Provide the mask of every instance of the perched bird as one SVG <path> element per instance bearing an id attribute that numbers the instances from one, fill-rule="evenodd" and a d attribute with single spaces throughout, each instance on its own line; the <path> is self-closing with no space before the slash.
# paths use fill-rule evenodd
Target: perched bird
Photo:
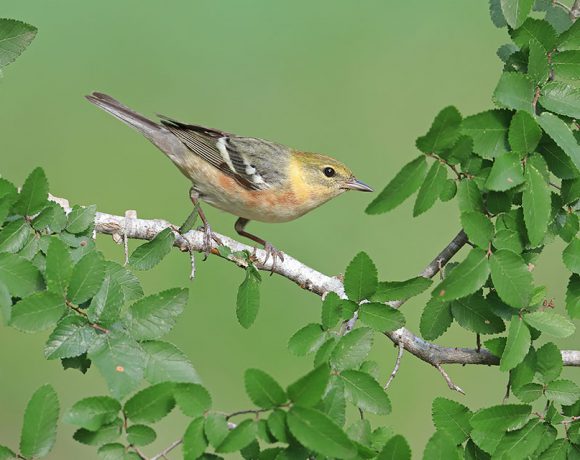
<path id="1" fill-rule="evenodd" d="M 263 239 L 246 231 L 245 227 L 251 219 L 266 222 L 286 222 L 297 218 L 348 190 L 373 191 L 370 187 L 355 178 L 351 170 L 339 161 L 321 154 L 303 152 L 263 139 L 239 136 L 219 130 L 180 122 L 161 116 L 159 124 L 133 111 L 108 95 L 96 92 L 85 97 L 91 102 L 137 130 L 168 156 L 181 171 L 192 183 L 190 197 L 194 205 L 194 211 L 188 220 L 192 220 L 198 212 L 204 224 L 206 255 L 211 247 L 212 231 L 199 205 L 199 200 L 239 217 L 235 224 L 235 232 L 264 246 L 268 256 L 272 256 L 274 266 L 278 257 L 283 261 L 283 254 Z"/>

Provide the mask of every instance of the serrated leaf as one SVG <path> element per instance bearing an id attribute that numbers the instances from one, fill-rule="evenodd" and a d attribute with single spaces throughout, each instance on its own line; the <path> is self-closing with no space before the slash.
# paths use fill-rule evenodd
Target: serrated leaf
<path id="1" fill-rule="evenodd" d="M 212 402 L 211 397 L 207 390 L 201 385 L 193 383 L 177 383 L 174 388 L 174 397 L 179 408 L 187 417 L 198 417 L 205 414 L 211 407 Z"/>
<path id="2" fill-rule="evenodd" d="M 493 99 L 497 105 L 503 108 L 507 108 L 517 110 L 524 110 L 530 112 L 533 110 L 532 105 L 535 89 L 530 79 L 524 74 L 513 72 L 504 72 L 500 78 L 493 95 Z"/>
<path id="3" fill-rule="evenodd" d="M 82 303 L 94 296 L 99 289 L 103 281 L 105 273 L 105 268 L 102 255 L 98 252 L 92 251 L 83 256 L 73 267 L 67 292 L 67 298 L 72 302 L 76 304 Z"/>
<path id="4" fill-rule="evenodd" d="M 35 392 L 29 401 L 25 410 L 20 442 L 20 453 L 26 458 L 46 456 L 51 450 L 56 439 L 57 422 L 59 415 L 59 403 L 57 394 L 51 385 L 44 385 Z"/>
<path id="5" fill-rule="evenodd" d="M 523 308 L 527 306 L 531 297 L 532 291 L 532 276 L 526 264 L 520 255 L 506 249 L 501 249 L 494 252 L 490 258 L 491 276 L 494 286 L 500 298 L 509 305 L 515 308 Z"/>
<path id="6" fill-rule="evenodd" d="M 567 380 L 554 380 L 547 385 L 545 392 L 547 399 L 563 405 L 573 405 L 580 397 L 580 388 L 573 381 Z"/>
<path id="7" fill-rule="evenodd" d="M 124 405 L 124 412 L 129 420 L 136 422 L 143 422 L 150 423 L 155 422 L 161 419 L 171 412 L 175 405 L 175 400 L 173 394 L 175 385 L 169 382 L 165 382 L 150 386 L 140 391 L 130 398 Z"/>
<path id="8" fill-rule="evenodd" d="M 46 205 L 48 196 L 48 182 L 45 174 L 42 168 L 38 167 L 32 171 L 25 181 L 20 192 L 19 199 L 14 206 L 14 211 L 19 214 L 25 216 L 31 216 L 41 210 Z M 0 61 L 2 58 L 3 49 L 2 44 L 2 32 L 0 28 Z"/>
<path id="9" fill-rule="evenodd" d="M 330 362 L 332 367 L 339 371 L 356 367 L 364 361 L 368 355 L 372 346 L 373 340 L 373 331 L 368 328 L 359 328 L 353 330 L 341 338 L 338 342 L 332 353 Z"/>
<path id="10" fill-rule="evenodd" d="M 574 238 L 564 250 L 562 256 L 564 263 L 568 269 L 574 273 L 579 274 L 580 272 L 580 238 Z"/>
<path id="11" fill-rule="evenodd" d="M 377 460 L 411 460 L 411 450 L 409 445 L 403 436 L 399 435 L 395 435 L 389 439 L 377 457 Z"/>
<path id="12" fill-rule="evenodd" d="M 529 383 L 533 381 L 536 371 L 536 354 L 535 350 L 533 346 L 531 346 L 528 352 L 523 361 L 510 371 L 510 384 L 513 388 L 517 388 Z"/>
<path id="13" fill-rule="evenodd" d="M 144 376 L 147 381 L 152 384 L 160 383 L 166 381 L 200 383 L 200 378 L 188 357 L 179 349 L 174 345 L 170 343 L 161 341 L 146 341 L 141 343 L 141 345 L 147 357 L 147 362 Z"/>
<path id="14" fill-rule="evenodd" d="M 420 322 L 420 330 L 422 337 L 428 340 L 433 340 L 437 338 L 445 332 L 451 324 L 453 320 L 450 303 L 444 302 L 437 298 L 431 298 L 424 308 Z"/>
<path id="15" fill-rule="evenodd" d="M 528 422 L 525 426 L 518 430 L 508 432 L 502 439 L 494 453 L 497 458 L 527 458 L 534 453 L 540 442 L 544 433 L 544 427 L 541 419 L 535 418 Z"/>
<path id="16" fill-rule="evenodd" d="M 539 101 L 545 109 L 563 115 L 575 118 L 580 118 L 580 90 L 572 86 L 565 83 L 552 81 L 542 87 Z"/>
<path id="17" fill-rule="evenodd" d="M 490 271 L 489 263 L 485 251 L 475 248 L 470 251 L 466 258 L 450 273 L 446 277 L 433 291 L 433 296 L 443 301 L 447 301 L 457 299 L 472 294 L 481 288 L 488 279 Z"/>
<path id="18" fill-rule="evenodd" d="M 191 421 L 187 428 L 183 437 L 183 456 L 184 460 L 194 460 L 200 457 L 208 446 L 208 442 L 206 439 L 204 431 L 204 425 L 205 421 L 204 417 L 200 417 Z"/>
<path id="19" fill-rule="evenodd" d="M 268 409 L 278 406 L 286 402 L 287 398 L 285 393 L 281 386 L 268 374 L 258 369 L 247 369 L 244 375 L 244 382 L 246 392 L 254 404 L 261 408 Z"/>
<path id="20" fill-rule="evenodd" d="M 330 376 L 330 366 L 326 363 L 324 363 L 308 373 L 292 384 L 288 386 L 287 392 L 290 400 L 297 404 L 304 406 L 311 406 L 317 404 L 321 399 L 328 384 Z"/>
<path id="21" fill-rule="evenodd" d="M 321 323 L 324 329 L 328 330 L 336 326 L 339 321 L 341 316 L 340 311 L 341 307 L 340 306 L 341 300 L 339 296 L 334 292 L 328 292 L 324 298 L 322 305 L 321 312 Z"/>
<path id="22" fill-rule="evenodd" d="M 76 402 L 69 411 L 64 414 L 63 420 L 67 423 L 79 426 L 88 430 L 95 431 L 99 429 L 103 426 L 111 423 L 116 419 L 121 408 L 121 404 L 117 400 L 107 396 L 85 398 Z"/>
<path id="23" fill-rule="evenodd" d="M 518 111 L 513 117 L 511 121 L 508 136 L 509 141 L 511 146 L 514 151 L 524 153 L 532 153 L 539 143 L 542 133 L 540 128 L 532 115 L 525 111 Z"/>
<path id="24" fill-rule="evenodd" d="M 128 427 L 126 431 L 127 433 L 127 442 L 132 445 L 139 446 L 144 446 L 150 444 L 156 440 L 157 436 L 155 430 L 148 426 L 139 424 L 137 425 L 133 425 Z"/>
<path id="25" fill-rule="evenodd" d="M 503 404 L 481 409 L 471 417 L 470 422 L 473 428 L 481 431 L 500 432 L 517 428 L 525 422 L 531 413 L 531 406 L 518 404 Z"/>
<path id="26" fill-rule="evenodd" d="M 368 206 L 365 211 L 368 214 L 380 214 L 388 212 L 398 206 L 420 188 L 427 170 L 426 158 L 422 155 L 406 164 L 384 189 Z"/>
<path id="27" fill-rule="evenodd" d="M 555 80 L 577 85 L 580 78 L 580 51 L 574 50 L 567 50 L 566 51 L 562 51 L 553 54 L 551 61 Z"/>
<path id="28" fill-rule="evenodd" d="M 44 354 L 47 359 L 68 358 L 78 356 L 86 352 L 91 344 L 95 341 L 97 334 L 95 329 L 90 326 L 86 319 L 76 316 L 69 316 L 60 321 L 50 335 L 44 349 Z"/>
<path id="29" fill-rule="evenodd" d="M 447 202 L 454 198 L 457 192 L 457 185 L 455 180 L 451 179 L 447 179 L 444 184 L 439 195 L 439 199 L 443 202 Z"/>
<path id="30" fill-rule="evenodd" d="M 420 276 L 403 281 L 388 281 L 378 283 L 377 289 L 375 293 L 372 297 L 372 300 L 382 302 L 408 299 L 417 295 L 423 292 L 432 284 L 432 280 L 421 276 Z"/>
<path id="31" fill-rule="evenodd" d="M 440 194 L 447 178 L 447 173 L 446 166 L 439 161 L 435 161 L 429 170 L 419 190 L 415 203 L 413 211 L 413 216 L 415 217 L 425 212 L 433 206 Z"/>
<path id="32" fill-rule="evenodd" d="M 54 202 L 49 202 L 47 206 L 34 218 L 31 224 L 33 228 L 39 231 L 45 231 L 47 230 L 52 233 L 60 233 L 65 228 L 67 220 L 67 216 L 63 208 L 58 204 Z"/>
<path id="33" fill-rule="evenodd" d="M 236 313 L 238 321 L 242 327 L 249 328 L 254 322 L 257 316 L 260 304 L 260 292 L 259 288 L 260 284 L 260 280 L 249 267 L 246 271 L 245 279 L 240 285 L 238 289 L 236 305 Z"/>
<path id="34" fill-rule="evenodd" d="M 519 386 L 513 387 L 513 394 L 521 401 L 525 403 L 530 403 L 540 398 L 543 394 L 543 386 L 539 384 L 535 383 L 529 383 Z"/>
<path id="35" fill-rule="evenodd" d="M 497 191 L 503 191 L 508 190 L 524 182 L 523 170 L 519 155 L 516 153 L 510 152 L 502 155 L 496 158 L 485 184 L 487 189 Z"/>
<path id="36" fill-rule="evenodd" d="M 341 427 L 345 424 L 346 418 L 346 402 L 344 384 L 337 376 L 333 376 L 322 400 L 318 407 L 321 410 L 331 418 L 336 423 Z"/>
<path id="37" fill-rule="evenodd" d="M 288 441 L 287 431 L 286 424 L 286 412 L 279 409 L 272 411 L 267 421 L 267 426 L 269 430 L 272 434 L 278 441 L 287 443 Z"/>
<path id="38" fill-rule="evenodd" d="M 427 442 L 423 455 L 423 460 L 460 460 L 459 450 L 453 442 L 444 432 L 436 431 Z"/>
<path id="39" fill-rule="evenodd" d="M 19 255 L 8 253 L 0 253 L 0 279 L 13 297 L 25 297 L 34 292 L 40 289 L 44 286 L 43 278 L 38 268 L 29 261 Z"/>
<path id="40" fill-rule="evenodd" d="M 131 305 L 127 313 L 127 320 L 133 337 L 139 340 L 147 340 L 159 338 L 171 330 L 175 324 L 177 318 L 182 312 L 188 300 L 188 290 L 180 288 L 173 288 L 144 298 Z"/>
<path id="41" fill-rule="evenodd" d="M 42 291 L 26 297 L 15 304 L 12 310 L 11 321 L 12 326 L 24 332 L 35 332 L 43 330 L 55 325 L 66 309 L 63 298 L 53 293 L 46 291 Z"/>
<path id="42" fill-rule="evenodd" d="M 568 442 L 564 439 L 557 439 L 551 444 L 547 450 L 545 450 L 539 460 L 563 460 L 567 459 Z"/>
<path id="43" fill-rule="evenodd" d="M 517 29 L 524 23 L 531 11 L 533 6 L 534 0 L 501 0 L 501 5 L 503 14 L 507 22 L 512 28 Z"/>
<path id="44" fill-rule="evenodd" d="M 89 307 L 87 311 L 88 316 L 91 321 L 106 325 L 115 323 L 119 318 L 120 312 L 125 300 L 122 289 L 109 271 L 106 271 L 102 284 L 92 299 Z"/>
<path id="45" fill-rule="evenodd" d="M 566 307 L 568 314 L 571 318 L 576 319 L 580 318 L 580 276 L 577 274 L 573 274 L 570 278 L 567 288 L 566 297 Z"/>
<path id="46" fill-rule="evenodd" d="M 96 205 L 92 205 L 84 207 L 74 205 L 68 216 L 66 229 L 69 233 L 78 234 L 85 232 L 95 222 L 96 209 Z"/>
<path id="47" fill-rule="evenodd" d="M 331 420 L 323 413 L 313 409 L 295 406 L 288 413 L 287 420 L 290 431 L 302 445 L 324 456 L 340 458 L 350 458 L 355 456 L 357 452 L 356 448 L 343 431 Z"/>
<path id="48" fill-rule="evenodd" d="M 569 29 L 560 35 L 557 48 L 560 50 L 576 50 L 580 49 L 580 25 L 576 20 Z"/>
<path id="49" fill-rule="evenodd" d="M 147 242 L 136 248 L 129 258 L 129 265 L 138 270 L 148 270 L 156 265 L 170 252 L 175 240 L 175 236 L 172 229 L 168 227 L 157 234 L 152 240 Z"/>
<path id="50" fill-rule="evenodd" d="M 461 115 L 455 106 L 449 106 L 440 111 L 434 120 L 432 125 L 427 134 L 418 138 L 416 142 L 417 148 L 424 153 L 438 153 L 453 146 L 459 135 L 459 130 L 462 119 Z"/>
<path id="51" fill-rule="evenodd" d="M 17 454 L 16 454 L 6 446 L 0 445 L 0 460 L 17 460 Z"/>
<path id="52" fill-rule="evenodd" d="M 21 250 L 32 233 L 31 227 L 27 224 L 23 218 L 20 218 L 9 223 L 2 228 L 0 232 L 0 252 L 6 252 L 15 253 Z"/>
<path id="53" fill-rule="evenodd" d="M 453 301 L 451 305 L 451 309 L 453 316 L 462 327 L 471 331 L 482 334 L 493 334 L 505 331 L 505 326 L 501 318 L 495 315 L 492 310 L 492 306 L 479 293 L 474 295 Z"/>
<path id="54" fill-rule="evenodd" d="M 380 332 L 392 331 L 404 326 L 405 322 L 405 318 L 401 312 L 389 306 L 382 303 L 367 303 L 360 306 L 359 319 L 366 325 Z"/>
<path id="55" fill-rule="evenodd" d="M 537 246 L 541 244 L 546 234 L 551 210 L 551 201 L 550 192 L 546 181 L 539 170 L 533 164 L 527 164 L 526 169 L 526 186 L 523 193 L 522 201 L 522 205 L 524 213 L 524 219 L 529 239 L 532 246 Z"/>
<path id="56" fill-rule="evenodd" d="M 533 39 L 540 43 L 546 50 L 552 50 L 556 43 L 557 35 L 555 30 L 547 21 L 533 18 L 527 18 L 522 26 L 515 30 L 510 31 L 513 41 L 521 48 L 525 48 L 529 46 L 529 42 Z"/>
<path id="57" fill-rule="evenodd" d="M 539 145 L 538 150 L 546 161 L 551 172 L 558 177 L 562 179 L 573 179 L 579 176 L 579 172 L 575 165 L 571 159 L 553 140 L 546 136 Z"/>
<path id="58" fill-rule="evenodd" d="M 569 319 L 550 310 L 543 310 L 525 314 L 523 318 L 530 326 L 538 330 L 554 337 L 563 338 L 567 337 L 573 334 L 575 330 L 575 326 Z"/>
<path id="59" fill-rule="evenodd" d="M 385 415 L 391 412 L 391 404 L 388 395 L 375 379 L 367 373 L 355 370 L 345 370 L 339 375 L 344 384 L 345 394 L 347 399 L 356 406 L 363 411 L 381 415 Z"/>
<path id="60" fill-rule="evenodd" d="M 542 382 L 547 383 L 559 377 L 562 371 L 563 365 L 561 353 L 557 346 L 553 342 L 548 342 L 538 349 L 536 353 L 536 360 L 537 372 Z"/>
<path id="61" fill-rule="evenodd" d="M 499 337 L 491 339 L 484 341 L 485 347 L 495 356 L 499 358 L 502 354 L 505 348 L 506 343 L 507 339 L 504 337 Z"/>
<path id="62" fill-rule="evenodd" d="M 544 112 L 536 119 L 542 128 L 570 158 L 576 167 L 576 168 L 580 168 L 580 147 L 569 127 L 557 116 L 547 112 Z"/>
<path id="63" fill-rule="evenodd" d="M 93 431 L 82 428 L 75 431 L 73 438 L 80 443 L 93 446 L 100 446 L 104 444 L 110 443 L 118 439 L 123 428 L 123 422 L 120 418 L 116 418 L 113 422 L 100 428 L 99 430 Z"/>
<path id="64" fill-rule="evenodd" d="M 125 302 L 136 300 L 143 297 L 144 293 L 137 277 L 125 267 L 121 266 L 121 265 L 111 261 L 106 261 L 105 265 L 107 272 L 117 283 L 121 288 L 123 292 Z"/>
<path id="65" fill-rule="evenodd" d="M 253 420 L 245 420 L 230 431 L 220 445 L 216 449 L 216 453 L 231 453 L 242 449 L 255 440 L 257 433 L 257 427 Z"/>
<path id="66" fill-rule="evenodd" d="M 524 321 L 517 316 L 513 316 L 510 323 L 506 345 L 500 361 L 500 370 L 504 371 L 512 369 L 522 362 L 528 353 L 531 343 L 531 336 L 528 328 Z"/>
<path id="67" fill-rule="evenodd" d="M 320 324 L 315 323 L 311 323 L 298 330 L 290 339 L 288 345 L 289 350 L 294 354 L 298 356 L 304 356 L 317 350 L 326 340 L 327 336 Z"/>
<path id="68" fill-rule="evenodd" d="M 494 233 L 494 228 L 492 223 L 486 215 L 480 212 L 470 211 L 472 212 L 465 212 L 461 214 L 461 224 L 470 241 L 477 246 L 484 249 L 488 248 Z"/>
<path id="69" fill-rule="evenodd" d="M 377 287 L 378 281 L 378 275 L 376 267 L 371 258 L 364 252 L 359 252 L 347 266 L 344 279 L 344 287 L 349 299 L 358 302 L 371 297 L 374 293 Z"/>
<path id="70" fill-rule="evenodd" d="M 98 449 L 97 453 L 99 460 L 126 460 L 127 457 L 126 454 L 125 446 L 119 443 L 110 443 L 103 445 Z M 129 460 L 134 460 L 133 458 Z"/>
<path id="71" fill-rule="evenodd" d="M 482 197 L 481 193 L 475 181 L 471 180 L 461 180 L 458 185 L 458 194 L 459 208 L 462 213 L 467 212 L 482 212 L 484 209 Z"/>
<path id="72" fill-rule="evenodd" d="M 13 62 L 30 44 L 36 35 L 37 31 L 36 27 L 23 22 L 12 19 L 1 18 L 0 21 L 0 68 L 4 67 Z"/>
<path id="73" fill-rule="evenodd" d="M 47 287 L 50 291 L 61 295 L 65 294 L 72 272 L 72 262 L 68 247 L 62 241 L 57 238 L 51 238 L 46 255 L 46 275 Z"/>
<path id="74" fill-rule="evenodd" d="M 528 74 L 529 76 L 535 84 L 543 85 L 547 80 L 550 74 L 550 68 L 546 49 L 536 40 L 532 39 L 529 43 L 529 47 Z"/>

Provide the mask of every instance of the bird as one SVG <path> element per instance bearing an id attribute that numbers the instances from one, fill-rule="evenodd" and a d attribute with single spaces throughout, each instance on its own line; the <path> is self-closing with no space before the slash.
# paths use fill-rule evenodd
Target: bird
<path id="1" fill-rule="evenodd" d="M 373 192 L 372 188 L 356 178 L 349 168 L 334 158 L 325 155 L 300 151 L 278 143 L 254 137 L 241 136 L 221 130 L 181 122 L 159 114 L 160 121 L 156 122 L 136 112 L 110 96 L 99 92 L 84 96 L 92 103 L 138 131 L 163 152 L 192 183 L 188 196 L 195 208 L 180 230 L 186 230 L 187 226 L 192 226 L 198 214 L 203 223 L 205 258 L 211 250 L 212 239 L 218 242 L 200 205 L 200 201 L 238 217 L 233 228 L 237 233 L 263 246 L 266 252 L 265 264 L 271 255 L 273 272 L 278 259 L 284 262 L 284 255 L 266 240 L 247 231 L 246 226 L 251 220 L 272 223 L 282 223 L 298 218 L 344 192 L 351 190 Z"/>

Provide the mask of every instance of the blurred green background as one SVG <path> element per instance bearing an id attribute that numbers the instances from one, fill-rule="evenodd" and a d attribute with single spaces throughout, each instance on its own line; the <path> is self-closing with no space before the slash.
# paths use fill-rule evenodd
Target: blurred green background
<path id="1" fill-rule="evenodd" d="M 137 0 L 102 0 L 98 2 L 3 0 L 0 15 L 27 21 L 40 29 L 35 42 L 0 80 L 0 174 L 20 185 L 35 165 L 46 169 L 52 193 L 80 204 L 96 204 L 101 211 L 120 214 L 135 208 L 141 218 L 163 218 L 179 224 L 190 210 L 187 182 L 164 155 L 130 129 L 86 102 L 82 96 L 94 90 L 107 92 L 147 115 L 162 113 L 183 120 L 274 140 L 305 150 L 327 153 L 348 164 L 360 178 L 380 191 L 401 166 L 416 156 L 415 138 L 427 131 L 436 112 L 452 103 L 465 115 L 491 108 L 491 95 L 502 68 L 494 51 L 508 39 L 505 29 L 496 29 L 490 21 L 487 2 L 426 1 L 260 0 L 175 0 L 160 2 Z M 286 347 L 288 338 L 300 327 L 319 318 L 320 299 L 279 277 L 265 277 L 262 287 L 262 307 L 254 327 L 245 331 L 235 320 L 235 293 L 244 273 L 216 257 L 198 265 L 197 278 L 189 282 L 189 257 L 176 251 L 159 266 L 141 277 L 148 293 L 179 285 L 190 288 L 190 304 L 169 338 L 189 355 L 214 399 L 214 407 L 225 412 L 252 407 L 243 390 L 242 372 L 249 367 L 261 367 L 286 385 L 311 367 L 311 359 L 291 356 Z M 456 233 L 459 227 L 455 202 L 441 204 L 415 220 L 411 216 L 412 201 L 387 215 L 370 217 L 363 212 L 372 195 L 349 193 L 294 222 L 283 224 L 251 224 L 251 228 L 287 253 L 328 274 L 339 274 L 360 249 L 367 251 L 378 265 L 381 279 L 405 279 L 418 273 Z M 104 382 L 94 368 L 85 376 L 73 371 L 63 372 L 58 362 L 47 362 L 41 354 L 46 335 L 26 335 L 0 325 L 0 443 L 16 449 L 24 406 L 35 388 L 48 381 L 56 387 L 64 410 L 81 397 L 106 393 Z M 407 354 L 389 392 L 393 402 L 392 415 L 372 419 L 406 436 L 418 458 L 433 431 L 429 404 L 438 395 L 460 400 L 473 408 L 501 402 L 507 377 L 495 368 L 447 366 L 452 378 L 467 391 L 467 398 L 451 392 L 435 369 Z M 566 275 L 558 254 L 563 245 L 556 243 L 541 259 L 535 274 L 537 282 L 547 284 L 558 308 L 562 310 Z M 69 459 L 95 456 L 95 450 L 72 441 L 73 426 L 60 425 L 58 441 L 50 458 Z M 159 425 L 159 440 L 144 451 L 153 454 L 180 436 L 185 427 L 184 419 L 176 415 Z M 397 353 L 390 342 L 377 335 L 373 356 L 380 364 L 384 380 L 390 373 Z M 232 236 L 234 217 L 205 207 L 215 230 Z M 438 343 L 457 346 L 474 346 L 474 339 L 454 326 Z M 416 331 L 424 297 L 408 303 L 403 309 L 411 329 Z M 122 261 L 122 248 L 101 235 L 98 244 L 108 257 Z M 578 370 L 565 370 L 565 375 L 578 381 Z M 561 345 L 578 346 L 577 335 Z"/>

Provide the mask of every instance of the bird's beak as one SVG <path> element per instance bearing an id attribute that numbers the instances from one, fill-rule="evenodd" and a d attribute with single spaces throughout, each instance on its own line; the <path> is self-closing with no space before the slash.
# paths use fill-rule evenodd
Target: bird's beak
<path id="1" fill-rule="evenodd" d="M 354 190 L 368 192 L 372 192 L 374 191 L 371 187 L 360 181 L 355 178 L 352 178 L 349 182 L 345 184 L 343 188 L 347 189 L 348 190 Z"/>

